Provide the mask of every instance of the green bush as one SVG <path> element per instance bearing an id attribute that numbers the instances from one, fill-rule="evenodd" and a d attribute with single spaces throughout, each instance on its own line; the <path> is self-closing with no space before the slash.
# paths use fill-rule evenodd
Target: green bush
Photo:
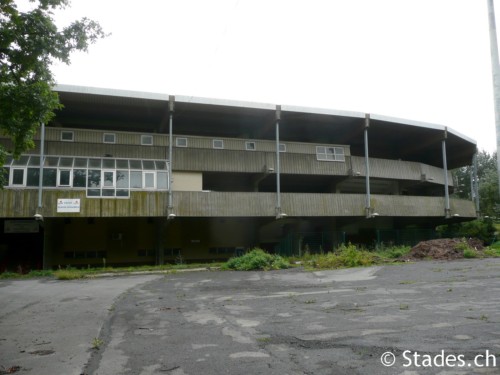
<path id="1" fill-rule="evenodd" d="M 491 218 L 484 218 L 466 222 L 447 225 L 438 226 L 436 230 L 440 237 L 445 238 L 463 237 L 468 238 L 480 238 L 484 243 L 489 244 L 493 242 L 495 238 L 495 228 Z"/>
<path id="2" fill-rule="evenodd" d="M 354 267 L 371 265 L 376 263 L 377 259 L 376 255 L 365 250 L 358 250 L 355 245 L 350 244 L 348 245 L 341 245 L 337 250 L 337 252 L 331 252 L 318 256 L 312 264 L 317 268 L 333 268 Z"/>
<path id="3" fill-rule="evenodd" d="M 222 268 L 225 269 L 242 270 L 244 271 L 253 270 L 285 269 L 289 267 L 289 263 L 279 255 L 272 255 L 259 248 L 255 248 L 249 252 L 239 257 L 230 258 Z"/>
<path id="4" fill-rule="evenodd" d="M 377 250 L 376 254 L 380 256 L 381 258 L 394 259 L 400 258 L 410 252 L 411 248 L 410 246 L 395 246 L 393 247 L 389 247 Z"/>

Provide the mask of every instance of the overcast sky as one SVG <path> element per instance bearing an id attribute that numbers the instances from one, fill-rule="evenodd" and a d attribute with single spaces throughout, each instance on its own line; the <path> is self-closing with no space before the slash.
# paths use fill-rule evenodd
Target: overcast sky
<path id="1" fill-rule="evenodd" d="M 54 71 L 58 83 L 196 96 L 358 111 L 433 123 L 448 126 L 477 141 L 479 148 L 492 153 L 496 148 L 487 9 L 486 0 L 242 0 L 73 0 L 70 8 L 55 15 L 61 26 L 70 20 L 86 16 L 99 22 L 112 35 L 92 46 L 88 53 L 73 54 L 71 66 L 56 65 Z M 500 3 L 496 2 L 497 21 L 500 25 Z"/>

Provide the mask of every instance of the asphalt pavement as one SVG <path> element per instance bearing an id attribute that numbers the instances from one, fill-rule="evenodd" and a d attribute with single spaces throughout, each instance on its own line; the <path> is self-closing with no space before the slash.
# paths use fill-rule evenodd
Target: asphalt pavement
<path id="1" fill-rule="evenodd" d="M 0 282 L 0 371 L 18 365 L 22 374 L 192 374 L 405 374 L 500 374 L 500 258 L 480 260 L 430 261 L 408 264 L 314 272 L 298 269 L 264 272 L 200 272 L 171 274 L 164 276 L 123 277 L 69 282 L 36 280 Z M 95 337 L 100 344 L 98 349 L 90 348 Z"/>

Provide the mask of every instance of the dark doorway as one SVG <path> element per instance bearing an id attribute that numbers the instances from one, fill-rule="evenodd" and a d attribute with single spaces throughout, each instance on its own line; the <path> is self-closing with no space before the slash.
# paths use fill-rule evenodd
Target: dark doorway
<path id="1" fill-rule="evenodd" d="M 31 270 L 43 269 L 43 228 L 34 220 L 16 220 L 2 219 L 0 222 L 0 272 L 10 271 L 13 272 L 27 273 Z"/>

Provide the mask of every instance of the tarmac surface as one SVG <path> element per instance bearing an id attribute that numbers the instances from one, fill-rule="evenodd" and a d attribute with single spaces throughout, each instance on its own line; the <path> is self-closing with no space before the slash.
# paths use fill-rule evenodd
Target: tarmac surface
<path id="1" fill-rule="evenodd" d="M 500 259 L 430 261 L 400 265 L 315 272 L 298 269 L 266 272 L 192 272 L 171 274 L 164 276 L 134 276 L 75 281 L 35 280 L 17 281 L 0 281 L 0 374 L 12 369 L 21 374 L 192 374 L 406 374 L 500 374 Z M 96 338 L 101 345 L 92 350 Z"/>

